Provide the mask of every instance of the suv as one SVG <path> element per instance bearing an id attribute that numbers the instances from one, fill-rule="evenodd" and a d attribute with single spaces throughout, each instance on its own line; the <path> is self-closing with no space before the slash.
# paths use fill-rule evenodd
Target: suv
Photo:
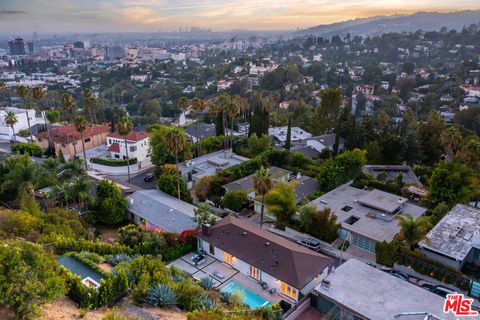
<path id="1" fill-rule="evenodd" d="M 453 294 L 457 293 L 457 292 L 449 288 L 442 286 L 439 285 L 434 288 L 433 292 L 445 298 L 449 294 Z"/>
<path id="2" fill-rule="evenodd" d="M 296 242 L 301 245 L 310 249 L 318 252 L 320 249 L 320 243 L 318 240 L 311 238 L 307 238 L 303 239 Z"/>
<path id="3" fill-rule="evenodd" d="M 144 177 L 144 181 L 146 182 L 150 182 L 152 181 L 154 176 L 153 173 L 147 173 Z"/>

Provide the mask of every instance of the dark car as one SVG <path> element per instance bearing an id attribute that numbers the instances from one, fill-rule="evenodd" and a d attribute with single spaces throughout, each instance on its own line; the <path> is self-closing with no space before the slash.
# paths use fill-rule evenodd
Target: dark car
<path id="1" fill-rule="evenodd" d="M 311 238 L 304 238 L 306 239 L 299 240 L 298 243 L 303 246 L 315 251 L 319 251 L 320 249 L 320 243 L 318 240 Z"/>
<path id="2" fill-rule="evenodd" d="M 405 274 L 398 271 L 392 271 L 391 274 L 396 277 L 400 279 L 405 281 L 409 281 L 409 276 Z"/>
<path id="3" fill-rule="evenodd" d="M 153 173 L 147 173 L 144 177 L 144 181 L 146 182 L 150 182 L 152 181 L 154 176 Z"/>
<path id="4" fill-rule="evenodd" d="M 435 286 L 430 284 L 425 284 L 427 283 L 423 284 L 422 283 L 421 287 L 426 290 L 432 292 L 436 291 L 435 290 Z"/>
<path id="5" fill-rule="evenodd" d="M 449 294 L 453 294 L 457 293 L 457 292 L 449 288 L 442 286 L 438 285 L 440 286 L 435 286 L 434 290 L 433 292 L 445 298 Z"/>
<path id="6" fill-rule="evenodd" d="M 205 260 L 206 260 L 204 255 L 200 254 L 193 256 L 191 259 L 195 266 L 197 266 L 205 262 Z"/>

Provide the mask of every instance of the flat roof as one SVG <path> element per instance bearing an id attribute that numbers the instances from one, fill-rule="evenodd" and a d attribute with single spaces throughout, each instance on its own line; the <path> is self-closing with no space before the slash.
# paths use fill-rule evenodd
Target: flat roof
<path id="1" fill-rule="evenodd" d="M 407 199 L 399 196 L 378 190 L 375 189 L 358 198 L 359 202 L 366 206 L 377 209 L 383 211 L 387 213 L 393 213 L 399 209 L 403 205 L 407 202 Z"/>
<path id="2" fill-rule="evenodd" d="M 378 190 L 368 190 L 358 189 L 346 184 L 344 184 L 312 201 L 311 204 L 322 210 L 328 208 L 332 209 L 337 216 L 337 221 L 342 224 L 342 228 L 376 241 L 391 241 L 400 229 L 396 220 L 393 215 L 369 206 L 363 204 L 358 200 L 365 196 L 369 199 L 368 194 L 374 192 L 372 197 L 376 195 Z M 407 201 L 404 203 L 401 214 L 411 214 L 415 219 L 425 213 L 426 209 L 411 203 Z M 387 194 L 396 202 L 399 196 Z M 350 217 L 357 219 L 352 225 Z"/>
<path id="3" fill-rule="evenodd" d="M 464 260 L 467 256 L 473 247 L 480 248 L 480 210 L 463 204 L 458 204 L 452 208 L 444 218 L 428 232 L 427 237 L 428 241 L 421 241 L 419 244 L 422 248 L 426 248 L 448 256 L 458 260 Z"/>
<path id="4" fill-rule="evenodd" d="M 194 229 L 197 227 L 197 223 L 193 221 L 195 206 L 171 196 L 159 190 L 143 190 L 132 193 L 128 198 L 128 210 L 138 216 L 144 219 L 150 223 L 166 231 L 178 233 L 190 229 Z"/>
<path id="5" fill-rule="evenodd" d="M 380 173 L 385 172 L 387 175 L 387 180 L 395 180 L 397 176 L 401 173 L 403 177 L 403 182 L 407 184 L 414 184 L 422 187 L 422 184 L 410 166 L 402 165 L 365 165 L 363 168 L 363 172 L 372 175 L 375 179 Z"/>
<path id="6" fill-rule="evenodd" d="M 371 320 L 384 320 L 405 319 L 394 317 L 397 315 L 410 312 L 423 312 L 438 317 L 438 319 L 453 320 L 458 319 L 452 314 L 443 314 L 443 308 L 445 299 L 422 288 L 366 264 L 355 259 L 350 259 L 336 269 L 326 277 L 330 282 L 330 288 L 326 289 L 318 285 L 315 289 L 321 296 L 358 314 Z M 421 319 L 429 319 L 425 317 Z"/>

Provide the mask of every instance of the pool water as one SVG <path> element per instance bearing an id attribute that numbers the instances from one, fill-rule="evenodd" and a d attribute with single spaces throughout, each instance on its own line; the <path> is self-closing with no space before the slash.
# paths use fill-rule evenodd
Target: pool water
<path id="1" fill-rule="evenodd" d="M 236 292 L 240 292 L 242 294 L 244 301 L 249 307 L 253 309 L 264 306 L 268 306 L 272 304 L 270 301 L 266 300 L 258 295 L 245 288 L 239 284 L 235 282 L 231 281 L 225 286 L 220 290 L 223 292 L 227 292 L 232 294 Z"/>

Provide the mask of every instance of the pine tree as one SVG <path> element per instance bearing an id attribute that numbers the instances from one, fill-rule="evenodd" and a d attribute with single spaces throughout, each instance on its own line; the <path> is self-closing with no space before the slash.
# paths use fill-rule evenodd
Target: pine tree
<path id="1" fill-rule="evenodd" d="M 291 146 L 291 115 L 289 118 L 287 131 L 287 135 L 285 145 L 285 149 L 290 150 Z"/>

